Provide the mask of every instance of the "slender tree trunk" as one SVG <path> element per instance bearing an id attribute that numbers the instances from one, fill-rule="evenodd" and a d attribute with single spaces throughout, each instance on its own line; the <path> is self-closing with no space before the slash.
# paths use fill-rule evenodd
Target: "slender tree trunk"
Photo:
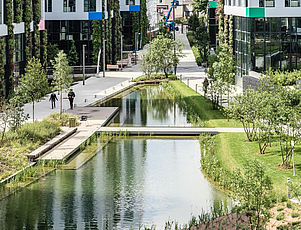
<path id="1" fill-rule="evenodd" d="M 62 114 L 62 100 L 63 98 L 62 91 L 60 88 L 60 114 Z"/>
<path id="2" fill-rule="evenodd" d="M 34 114 L 34 99 L 33 102 L 32 106 L 33 112 L 32 111 L 33 115 L 33 122 L 35 122 L 34 117 L 35 119 Z"/>

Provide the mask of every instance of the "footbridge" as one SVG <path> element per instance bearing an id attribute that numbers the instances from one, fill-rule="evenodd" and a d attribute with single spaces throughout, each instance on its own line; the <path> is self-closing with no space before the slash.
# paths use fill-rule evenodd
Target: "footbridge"
<path id="1" fill-rule="evenodd" d="M 213 134 L 224 133 L 243 133 L 245 129 L 241 128 L 221 128 L 199 127 L 165 127 L 159 126 L 161 127 L 101 127 L 96 131 L 99 132 L 105 132 L 114 134 L 119 135 L 119 134 L 136 135 L 159 136 L 197 136 L 203 133 Z"/>

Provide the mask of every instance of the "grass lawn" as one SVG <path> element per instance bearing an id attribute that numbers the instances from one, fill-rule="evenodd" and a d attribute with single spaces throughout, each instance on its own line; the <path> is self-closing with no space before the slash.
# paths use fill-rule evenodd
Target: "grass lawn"
<path id="1" fill-rule="evenodd" d="M 221 133 L 216 136 L 217 150 L 217 156 L 221 163 L 222 167 L 230 170 L 234 170 L 236 168 L 241 168 L 243 171 L 243 166 L 246 162 L 254 159 L 255 158 L 262 162 L 266 169 L 267 174 L 271 177 L 276 194 L 280 196 L 285 196 L 287 193 L 287 187 L 286 185 L 287 177 L 289 177 L 294 181 L 298 180 L 298 178 L 301 178 L 301 146 L 300 144 L 295 147 L 295 151 L 296 177 L 293 177 L 293 169 L 280 169 L 276 167 L 282 163 L 282 162 L 279 144 L 276 142 L 272 142 L 272 147 L 268 147 L 266 153 L 262 155 L 258 153 L 259 151 L 257 142 L 248 142 L 245 133 Z"/>
<path id="2" fill-rule="evenodd" d="M 198 115 L 199 113 L 200 118 L 205 121 L 205 126 L 208 127 L 242 127 L 242 126 L 239 122 L 230 119 L 229 122 L 221 110 L 213 110 L 211 101 L 207 99 L 187 86 L 183 83 L 179 81 L 173 81 L 168 83 L 173 86 L 173 87 L 182 97 L 185 102 L 189 105 L 191 105 L 194 110 Z"/>
<path id="3" fill-rule="evenodd" d="M 27 123 L 23 124 L 18 130 L 14 132 L 10 130 L 6 133 L 5 138 L 3 142 L 0 146 L 0 180 L 4 179 L 9 176 L 25 167 L 31 164 L 26 155 L 55 136 L 59 134 L 61 131 L 59 124 L 55 122 L 45 120 L 41 122 Z"/>

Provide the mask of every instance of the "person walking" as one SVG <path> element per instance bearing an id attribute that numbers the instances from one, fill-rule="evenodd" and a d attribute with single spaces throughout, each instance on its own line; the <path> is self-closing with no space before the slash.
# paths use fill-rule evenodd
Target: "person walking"
<path id="1" fill-rule="evenodd" d="M 56 106 L 55 102 L 58 101 L 56 94 L 54 92 L 52 93 L 51 93 L 49 101 L 51 101 L 51 103 L 52 109 L 56 108 Z"/>
<path id="2" fill-rule="evenodd" d="M 70 109 L 73 110 L 73 103 L 75 96 L 75 94 L 71 88 L 68 94 L 68 98 L 70 103 Z"/>
<path id="3" fill-rule="evenodd" d="M 203 86 L 204 96 L 207 94 L 207 90 L 209 85 L 209 82 L 207 78 L 205 77 L 203 82 Z"/>

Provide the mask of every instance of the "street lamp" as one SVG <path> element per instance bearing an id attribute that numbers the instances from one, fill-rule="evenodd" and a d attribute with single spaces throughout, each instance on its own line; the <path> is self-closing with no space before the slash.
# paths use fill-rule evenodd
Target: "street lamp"
<path id="1" fill-rule="evenodd" d="M 141 33 L 135 32 L 135 66 L 137 63 L 137 57 L 138 43 L 138 37 L 140 34 Z"/>
<path id="2" fill-rule="evenodd" d="M 175 4 L 173 4 L 173 39 L 175 42 Z M 174 63 L 174 73 L 176 76 L 176 63 Z M 174 46 L 174 60 L 176 56 L 176 49 Z"/>
<path id="3" fill-rule="evenodd" d="M 83 44 L 83 85 L 85 85 L 85 50 L 86 44 Z"/>
<path id="4" fill-rule="evenodd" d="M 120 58 L 121 62 L 121 71 L 123 68 L 123 35 L 121 35 L 121 60 Z"/>
<path id="5" fill-rule="evenodd" d="M 106 45 L 106 40 L 103 40 L 103 79 L 105 77 L 105 73 L 106 59 L 105 57 L 106 53 L 105 49 Z"/>
<path id="6" fill-rule="evenodd" d="M 100 77 L 100 72 L 99 74 L 100 70 L 99 72 L 100 67 L 100 63 L 101 53 L 101 47 L 98 53 L 97 69 L 96 73 L 96 77 Z"/>

